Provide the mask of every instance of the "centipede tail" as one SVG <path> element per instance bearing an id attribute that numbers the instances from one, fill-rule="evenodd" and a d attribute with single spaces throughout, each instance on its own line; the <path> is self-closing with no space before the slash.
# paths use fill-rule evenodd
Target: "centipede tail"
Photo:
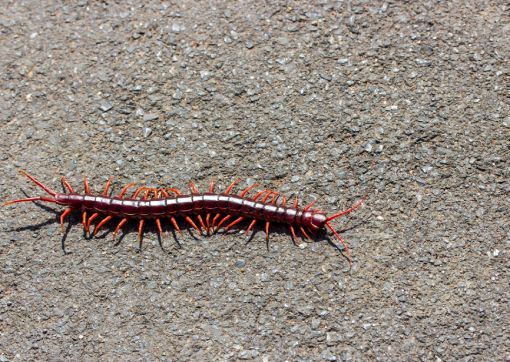
<path id="1" fill-rule="evenodd" d="M 214 233 L 222 229 L 228 231 L 244 222 L 249 222 L 245 234 L 246 238 L 259 221 L 263 222 L 267 244 L 269 240 L 271 223 L 288 224 L 293 241 L 297 238 L 297 231 L 307 240 L 312 240 L 312 235 L 321 230 L 329 229 L 342 245 L 351 267 L 352 259 L 350 251 L 346 243 L 331 224 L 333 220 L 357 210 L 366 200 L 367 195 L 348 209 L 328 217 L 325 213 L 313 208 L 316 200 L 301 208 L 298 197 L 289 205 L 286 197 L 272 190 L 265 189 L 255 192 L 253 197 L 248 196 L 258 185 L 254 184 L 244 188 L 238 195 L 232 192 L 240 180 L 235 180 L 221 193 L 216 193 L 214 178 L 209 185 L 208 192 L 202 193 L 192 181 L 189 185 L 191 193 L 187 195 L 175 188 L 152 187 L 140 186 L 135 189 L 130 198 L 125 196 L 136 184 L 131 182 L 123 187 L 117 196 L 111 196 L 110 191 L 113 179 L 108 179 L 101 194 L 92 193 L 86 176 L 83 180 L 85 192 L 81 194 L 76 192 L 66 178 L 62 176 L 61 181 L 67 192 L 61 193 L 54 191 L 25 171 L 19 172 L 51 196 L 39 196 L 12 200 L 3 204 L 4 206 L 18 203 L 39 201 L 53 203 L 66 207 L 60 217 L 60 224 L 63 231 L 66 217 L 74 211 L 80 211 L 85 235 L 95 235 L 113 219 L 120 219 L 113 231 L 113 241 L 128 220 L 138 219 L 138 238 L 140 251 L 142 247 L 143 230 L 146 220 L 154 219 L 159 236 L 163 238 L 162 220 L 168 219 L 171 225 L 177 232 L 181 233 L 177 219 L 181 218 L 192 228 L 202 235 Z M 90 233 L 92 224 L 97 218 L 98 222 Z"/>

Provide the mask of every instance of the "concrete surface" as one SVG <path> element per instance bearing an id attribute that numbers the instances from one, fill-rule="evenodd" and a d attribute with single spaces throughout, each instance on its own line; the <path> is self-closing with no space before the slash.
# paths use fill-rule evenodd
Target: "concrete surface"
<path id="1" fill-rule="evenodd" d="M 197 2 L 83 1 L 74 2 L 46 1 L 4 1 L 0 13 L 1 199 L 42 194 L 16 172 L 24 168 L 55 188 L 63 174 L 79 189 L 85 174 L 98 192 L 109 175 L 116 177 L 116 189 L 130 181 L 183 188 L 194 179 L 203 189 L 214 175 L 222 186 L 239 176 L 242 186 L 255 181 L 290 195 L 299 192 L 307 200 L 319 196 L 318 206 L 330 212 L 347 208 L 369 191 L 369 198 L 359 211 L 335 223 L 351 247 L 355 265 L 349 273 L 347 261 L 325 239 L 294 245 L 286 228 L 274 226 L 268 251 L 261 228 L 248 245 L 240 235 L 194 237 L 186 231 L 177 244 L 170 230 L 160 249 L 153 224 L 147 228 L 142 253 L 138 253 L 134 223 L 118 247 L 111 242 L 111 229 L 96 239 L 85 240 L 76 214 L 66 239 L 69 256 L 60 251 L 61 236 L 55 212 L 29 204 L 1 208 L 0 271 L 0 360 L 146 360 L 371 361 L 501 361 L 510 359 L 509 315 L 510 69 L 510 7 L 505 1 L 399 2 L 346 1 L 305 4 L 298 2 Z"/>

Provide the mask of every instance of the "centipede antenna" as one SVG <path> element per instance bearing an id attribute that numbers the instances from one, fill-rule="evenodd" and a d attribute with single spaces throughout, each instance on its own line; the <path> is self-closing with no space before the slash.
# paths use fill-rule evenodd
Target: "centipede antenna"
<path id="1" fill-rule="evenodd" d="M 43 201 L 47 202 L 56 203 L 56 200 L 50 198 L 44 197 L 30 197 L 32 198 L 19 199 L 6 202 L 1 205 L 3 206 L 7 206 L 12 204 L 24 202 Z"/>
<path id="2" fill-rule="evenodd" d="M 331 216 L 326 219 L 326 222 L 328 222 L 334 219 L 354 211 L 360 207 L 368 196 L 368 193 L 362 197 L 362 199 L 348 209 L 337 214 Z"/>
<path id="3" fill-rule="evenodd" d="M 350 266 L 349 270 L 352 269 L 352 258 L 348 247 L 344 240 L 341 237 L 336 231 L 329 223 L 330 222 L 326 222 L 325 224 L 333 233 L 341 243 L 344 248 L 345 252 L 349 262 L 349 266 Z"/>
<path id="4" fill-rule="evenodd" d="M 43 183 L 39 181 L 34 177 L 25 171 L 21 170 L 18 172 L 28 178 L 47 193 L 52 196 L 54 196 L 58 193 L 48 187 L 43 184 Z"/>

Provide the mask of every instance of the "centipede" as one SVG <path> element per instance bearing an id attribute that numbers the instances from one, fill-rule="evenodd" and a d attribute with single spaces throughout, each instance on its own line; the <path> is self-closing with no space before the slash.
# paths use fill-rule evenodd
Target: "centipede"
<path id="1" fill-rule="evenodd" d="M 57 192 L 47 186 L 26 171 L 18 171 L 44 191 L 47 195 L 17 199 L 5 202 L 4 206 L 27 202 L 44 202 L 56 204 L 66 208 L 60 215 L 60 226 L 64 232 L 66 219 L 73 211 L 80 211 L 85 236 L 94 236 L 108 223 L 115 219 L 118 221 L 112 234 L 114 242 L 125 224 L 132 220 L 138 220 L 138 239 L 141 251 L 144 225 L 149 220 L 154 220 L 159 237 L 163 236 L 162 220 L 168 219 L 171 225 L 177 232 L 181 234 L 180 222 L 184 221 L 201 235 L 211 235 L 221 230 L 227 232 L 244 221 L 248 225 L 245 231 L 247 237 L 258 222 L 263 223 L 267 243 L 269 240 L 271 223 L 287 225 L 293 240 L 297 240 L 297 234 L 306 239 L 313 240 L 312 236 L 321 231 L 330 230 L 343 247 L 342 251 L 352 268 L 352 257 L 347 244 L 330 222 L 356 210 L 364 203 L 367 193 L 356 203 L 347 209 L 329 216 L 324 212 L 314 207 L 316 200 L 300 208 L 298 195 L 292 201 L 276 191 L 268 189 L 253 191 L 259 185 L 255 183 L 245 188 L 237 194 L 233 192 L 239 180 L 235 180 L 222 192 L 216 192 L 214 178 L 209 185 L 208 192 L 201 193 L 194 182 L 190 182 L 190 193 L 184 193 L 174 187 L 157 187 L 139 186 L 135 183 L 126 184 L 116 196 L 112 196 L 111 188 L 113 180 L 109 178 L 100 194 L 92 192 L 87 177 L 83 178 L 85 193 L 81 194 L 75 191 L 65 176 L 61 178 L 64 192 Z M 62 249 L 66 252 L 63 242 Z M 248 196 L 251 191 L 254 195 Z"/>

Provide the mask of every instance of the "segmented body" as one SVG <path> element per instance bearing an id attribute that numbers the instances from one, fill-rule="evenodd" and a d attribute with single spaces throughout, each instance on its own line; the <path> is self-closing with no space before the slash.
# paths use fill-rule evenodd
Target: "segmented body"
<path id="1" fill-rule="evenodd" d="M 114 239 L 124 224 L 131 219 L 139 219 L 138 233 L 141 246 L 144 222 L 148 219 L 155 220 L 159 234 L 163 235 L 161 219 L 168 218 L 175 229 L 180 232 L 176 218 L 182 218 L 192 227 L 203 234 L 205 229 L 207 234 L 218 231 L 222 226 L 226 232 L 243 221 L 251 221 L 245 233 L 247 234 L 259 220 L 265 223 L 266 238 L 269 239 L 269 223 L 282 223 L 288 225 L 293 238 L 296 239 L 296 230 L 300 231 L 304 237 L 310 238 L 309 233 L 314 233 L 326 227 L 330 229 L 342 244 L 351 264 L 352 260 L 346 244 L 329 222 L 334 219 L 356 210 L 365 201 L 366 195 L 357 203 L 348 209 L 329 217 L 323 212 L 312 208 L 314 202 L 300 209 L 297 196 L 291 205 L 284 196 L 270 190 L 259 191 L 252 198 L 247 195 L 256 185 L 251 185 L 237 195 L 231 193 L 237 182 L 236 180 L 221 193 L 214 192 L 214 182 L 211 182 L 207 193 L 200 193 L 195 184 L 190 183 L 191 193 L 186 195 L 174 188 L 151 188 L 144 186 L 138 187 L 130 197 L 124 197 L 133 184 L 127 184 L 115 198 L 109 195 L 111 180 L 107 182 L 101 195 L 93 194 L 86 178 L 84 178 L 85 194 L 76 193 L 67 180 L 62 177 L 62 182 L 69 192 L 65 193 L 55 192 L 26 172 L 19 171 L 52 197 L 34 197 L 9 201 L 5 205 L 22 202 L 41 201 L 53 203 L 67 207 L 59 219 L 63 230 L 65 218 L 73 211 L 78 210 L 82 212 L 83 225 L 86 233 L 90 231 L 91 223 L 100 216 L 105 217 L 96 224 L 92 234 L 96 234 L 100 228 L 114 218 L 121 218 L 113 233 Z"/>
<path id="2" fill-rule="evenodd" d="M 326 219 L 326 214 L 314 210 L 310 211 L 305 211 L 291 207 L 285 207 L 234 195 L 229 195 L 210 193 L 185 195 L 170 198 L 154 199 L 149 200 L 74 194 L 57 194 L 55 198 L 58 204 L 65 205 L 75 209 L 86 211 L 96 212 L 107 215 L 143 219 L 155 219 L 165 217 L 193 214 L 222 213 L 254 218 L 260 220 L 300 226 L 316 229 L 322 228 Z"/>

